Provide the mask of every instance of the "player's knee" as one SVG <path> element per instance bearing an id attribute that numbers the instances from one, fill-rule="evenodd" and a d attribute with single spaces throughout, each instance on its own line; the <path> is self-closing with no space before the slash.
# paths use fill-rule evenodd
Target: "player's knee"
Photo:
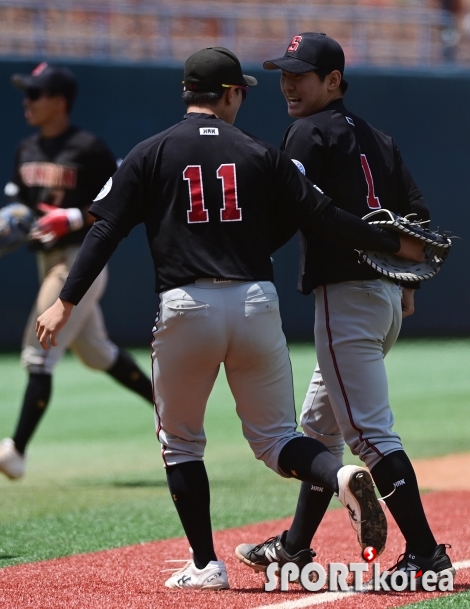
<path id="1" fill-rule="evenodd" d="M 55 367 L 61 356 L 57 357 L 55 352 L 52 349 L 46 352 L 42 349 L 36 349 L 33 347 L 25 347 L 21 354 L 21 365 L 27 370 L 29 374 L 52 374 Z"/>
<path id="2" fill-rule="evenodd" d="M 303 431 L 306 436 L 310 437 L 319 441 L 326 446 L 331 453 L 342 462 L 344 454 L 345 442 L 341 434 L 331 434 L 333 435 L 322 434 L 313 430 L 309 427 L 303 426 Z"/>
<path id="3" fill-rule="evenodd" d="M 279 466 L 279 457 L 282 449 L 288 441 L 301 436 L 296 430 L 284 436 L 275 438 L 266 438 L 255 440 L 247 439 L 256 459 L 262 461 L 269 468 L 283 477 L 290 477 L 281 470 Z"/>
<path id="4" fill-rule="evenodd" d="M 361 459 L 370 470 L 385 456 L 390 453 L 399 450 L 403 450 L 403 446 L 399 437 L 390 436 L 372 444 L 364 441 L 355 447 L 351 447 L 351 451 Z"/>
<path id="5" fill-rule="evenodd" d="M 91 369 L 99 371 L 105 371 L 112 367 L 114 362 L 108 358 L 98 355 L 94 354 L 89 356 L 83 357 L 80 356 L 80 359 L 85 366 Z"/>
<path id="6" fill-rule="evenodd" d="M 83 364 L 89 368 L 100 371 L 107 371 L 115 364 L 118 354 L 118 349 L 114 344 L 110 343 L 109 345 L 105 345 L 104 348 L 84 351 L 82 352 L 75 352 Z"/>

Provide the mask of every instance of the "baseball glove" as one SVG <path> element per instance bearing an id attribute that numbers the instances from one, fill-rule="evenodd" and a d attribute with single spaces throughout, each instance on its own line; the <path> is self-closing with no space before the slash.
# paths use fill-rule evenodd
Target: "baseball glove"
<path id="1" fill-rule="evenodd" d="M 34 214 L 30 208 L 20 203 L 12 203 L 0 209 L 0 257 L 17 249 L 27 242 L 29 232 L 34 220 Z"/>
<path id="2" fill-rule="evenodd" d="M 417 238 L 423 241 L 425 256 L 425 261 L 421 263 L 410 261 L 392 254 L 373 251 L 359 251 L 359 262 L 370 265 L 376 271 L 395 280 L 414 282 L 428 280 L 435 276 L 442 266 L 449 254 L 452 243 L 449 237 L 430 230 L 422 226 L 423 223 L 417 222 L 410 219 L 414 214 L 404 217 L 399 216 L 388 210 L 380 209 L 367 214 L 363 219 L 381 228 Z"/>

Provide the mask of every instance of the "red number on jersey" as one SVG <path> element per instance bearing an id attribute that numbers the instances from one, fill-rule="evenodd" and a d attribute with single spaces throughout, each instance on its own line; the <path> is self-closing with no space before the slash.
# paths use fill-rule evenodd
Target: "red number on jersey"
<path id="1" fill-rule="evenodd" d="M 208 211 L 204 208 L 204 197 L 202 180 L 201 169 L 201 165 L 188 165 L 183 172 L 183 179 L 188 181 L 189 194 L 190 200 L 190 209 L 187 213 L 187 217 L 188 223 L 203 223 L 209 221 Z"/>
<path id="2" fill-rule="evenodd" d="M 367 203 L 369 208 L 374 209 L 380 209 L 381 207 L 380 200 L 375 194 L 374 184 L 372 175 L 369 164 L 367 158 L 365 154 L 361 154 L 361 164 L 364 172 L 368 187 Z"/>
<path id="3" fill-rule="evenodd" d="M 287 52 L 295 52 L 297 49 L 302 39 L 302 36 L 294 36 L 287 50 Z"/>
<path id="4" fill-rule="evenodd" d="M 190 198 L 190 209 L 187 213 L 188 223 L 203 223 L 209 221 L 209 215 L 207 210 L 204 205 L 204 195 L 201 170 L 201 165 L 188 165 L 183 172 L 183 179 L 188 181 L 189 194 Z M 224 205 L 220 212 L 220 217 L 221 221 L 242 221 L 242 211 L 238 205 L 237 184 L 236 177 L 235 164 L 222 164 L 217 171 L 217 178 L 222 180 L 223 196 Z"/>
<path id="5" fill-rule="evenodd" d="M 220 217 L 221 221 L 242 221 L 242 211 L 238 206 L 237 187 L 235 167 L 235 164 L 222 164 L 217 171 L 217 177 L 222 180 L 223 188 L 223 194 L 224 206 L 220 213 Z"/>

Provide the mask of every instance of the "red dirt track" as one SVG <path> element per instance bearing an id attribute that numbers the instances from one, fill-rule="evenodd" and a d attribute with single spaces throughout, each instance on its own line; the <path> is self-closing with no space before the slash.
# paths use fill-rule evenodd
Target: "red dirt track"
<path id="1" fill-rule="evenodd" d="M 233 553 L 234 547 L 243 542 L 259 542 L 289 526 L 290 519 L 215 532 L 216 550 L 220 559 L 226 560 L 231 590 L 218 592 L 175 591 L 166 589 L 163 584 L 168 575 L 160 570 L 170 567 L 164 560 L 188 558 L 187 540 L 179 539 L 155 542 L 84 555 L 77 555 L 50 561 L 8 567 L 0 570 L 0 608 L 5 609 L 211 609 L 249 609 L 309 598 L 313 601 L 321 593 L 308 593 L 292 583 L 289 593 L 277 591 L 270 593 L 263 592 L 264 577 L 238 562 Z M 454 562 L 470 559 L 470 491 L 436 492 L 424 495 L 423 500 L 431 525 L 439 542 L 453 544 L 449 554 Z M 359 548 L 345 510 L 340 509 L 328 513 L 315 539 L 316 560 L 325 566 L 330 562 L 359 562 Z M 332 609 L 385 609 L 439 596 L 444 593 L 390 593 L 360 594 L 314 606 Z M 391 566 L 405 547 L 396 527 L 389 517 L 390 532 L 387 549 L 379 559 L 383 568 Z M 455 582 L 455 592 L 470 589 L 470 568 L 458 570 Z"/>

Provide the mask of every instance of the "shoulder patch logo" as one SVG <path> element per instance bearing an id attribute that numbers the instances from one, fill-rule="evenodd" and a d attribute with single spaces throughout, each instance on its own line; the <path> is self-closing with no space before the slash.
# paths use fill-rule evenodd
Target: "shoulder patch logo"
<path id="1" fill-rule="evenodd" d="M 218 128 L 200 128 L 199 131 L 200 135 L 208 135 L 217 136 L 219 135 L 219 131 Z"/>
<path id="2" fill-rule="evenodd" d="M 291 159 L 298 169 L 303 175 L 307 175 L 306 174 L 305 168 L 301 162 L 295 159 Z"/>
<path id="3" fill-rule="evenodd" d="M 347 116 L 345 116 L 346 121 L 353 126 L 355 126 L 355 124 L 352 118 Z"/>
<path id="4" fill-rule="evenodd" d="M 108 180 L 94 200 L 95 202 L 100 200 L 104 198 L 110 191 L 112 187 L 112 178 L 108 178 L 110 179 Z"/>

